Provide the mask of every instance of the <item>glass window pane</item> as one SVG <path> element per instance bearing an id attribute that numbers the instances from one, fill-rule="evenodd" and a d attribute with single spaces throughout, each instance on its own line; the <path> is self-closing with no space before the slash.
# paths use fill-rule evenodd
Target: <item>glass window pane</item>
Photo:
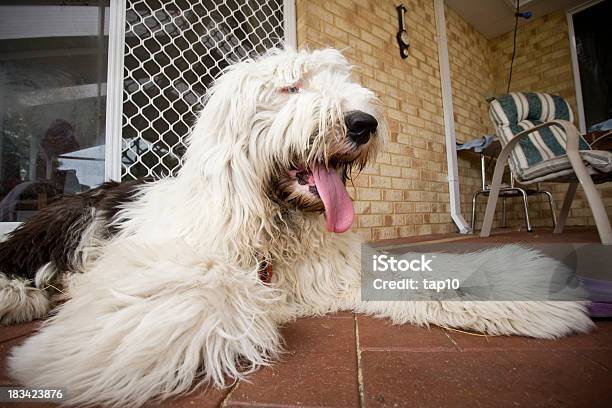
<path id="1" fill-rule="evenodd" d="M 25 1 L 1 2 L 0 11 L 0 222 L 22 221 L 46 206 L 59 195 L 80 192 L 100 184 L 104 179 L 104 150 L 109 1 Z"/>
<path id="2" fill-rule="evenodd" d="M 588 8 L 573 14 L 574 33 L 575 37 L 585 119 L 587 129 L 602 122 L 612 119 L 612 73 L 610 69 L 612 65 L 612 26 L 609 21 L 612 16 L 612 1 L 605 1 L 593 5 Z"/>

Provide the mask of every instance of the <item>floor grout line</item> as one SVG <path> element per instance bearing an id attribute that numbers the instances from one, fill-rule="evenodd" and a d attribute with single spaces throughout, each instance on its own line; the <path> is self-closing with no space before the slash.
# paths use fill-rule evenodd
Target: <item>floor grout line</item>
<path id="1" fill-rule="evenodd" d="M 358 314 L 354 313 L 355 329 L 356 346 L 357 364 L 357 375 L 359 396 L 360 406 L 361 408 L 365 408 L 365 394 L 363 378 L 363 373 L 361 361 L 361 354 L 359 333 Z"/>
<path id="2" fill-rule="evenodd" d="M 457 350 L 457 351 L 462 352 L 463 350 L 459 347 L 458 343 L 454 340 L 450 334 L 446 329 L 441 327 L 442 330 L 447 337 L 453 344 Z"/>
<path id="3" fill-rule="evenodd" d="M 589 356 L 584 353 L 578 353 L 584 357 L 586 357 L 586 359 L 595 365 L 599 367 L 604 369 L 606 372 L 610 372 L 610 368 L 603 364 L 598 361 L 595 360 Z M 577 352 L 579 352 L 579 350 L 574 350 Z"/>
<path id="4" fill-rule="evenodd" d="M 219 405 L 219 407 L 226 407 L 228 402 L 229 402 L 229 399 L 235 390 L 238 386 L 240 382 L 239 380 L 236 380 L 235 384 L 231 387 L 230 391 L 227 393 L 223 400 Z"/>
<path id="5" fill-rule="evenodd" d="M 463 350 L 459 350 L 454 347 L 437 347 L 433 348 L 427 347 L 418 348 L 400 347 L 366 347 L 361 350 L 362 351 L 381 353 L 416 353 L 420 354 L 427 353 L 453 353 L 460 352 Z"/>

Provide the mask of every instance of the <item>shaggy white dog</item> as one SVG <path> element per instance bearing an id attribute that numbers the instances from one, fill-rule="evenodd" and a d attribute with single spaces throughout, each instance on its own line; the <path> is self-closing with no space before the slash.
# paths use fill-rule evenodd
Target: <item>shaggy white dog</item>
<path id="1" fill-rule="evenodd" d="M 34 336 L 12 351 L 9 370 L 21 384 L 68 388 L 68 403 L 79 406 L 94 404 L 137 406 L 184 392 L 204 381 L 221 387 L 274 360 L 281 348 L 279 325 L 302 316 L 349 310 L 390 318 L 394 323 L 433 324 L 497 334 L 513 334 L 550 338 L 587 331 L 593 326 L 583 305 L 576 302 L 470 302 L 440 301 L 368 302 L 360 300 L 360 241 L 349 229 L 353 219 L 353 206 L 344 184 L 351 170 L 372 161 L 386 134 L 380 105 L 371 91 L 350 80 L 350 64 L 337 50 L 327 49 L 312 52 L 274 51 L 264 57 L 234 64 L 218 79 L 190 137 L 186 160 L 178 176 L 134 187 L 131 197 L 114 204 L 118 209 L 108 218 L 108 208 L 94 205 L 72 251 L 68 269 L 83 272 L 68 275 L 51 260 L 41 267 L 36 288 L 8 289 L 10 284 L 2 284 L 4 323 L 36 317 L 47 310 L 45 283 L 70 278 L 71 285 L 65 284 L 68 299 Z M 504 274 L 541 275 L 544 281 L 560 265 L 527 249 L 511 247 L 466 255 L 440 255 L 441 265 L 461 270 L 473 267 L 475 260 L 489 257 L 491 268 Z M 261 274 L 271 264 L 271 279 Z M 26 301 L 36 297 L 36 308 Z"/>

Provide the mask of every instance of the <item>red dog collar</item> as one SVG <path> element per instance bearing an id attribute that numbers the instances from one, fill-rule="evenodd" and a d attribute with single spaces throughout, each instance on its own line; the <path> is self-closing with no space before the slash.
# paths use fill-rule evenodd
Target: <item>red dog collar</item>
<path id="1" fill-rule="evenodd" d="M 272 279 L 273 271 L 272 264 L 267 261 L 262 261 L 259 265 L 259 277 L 262 282 L 266 284 L 270 284 Z"/>

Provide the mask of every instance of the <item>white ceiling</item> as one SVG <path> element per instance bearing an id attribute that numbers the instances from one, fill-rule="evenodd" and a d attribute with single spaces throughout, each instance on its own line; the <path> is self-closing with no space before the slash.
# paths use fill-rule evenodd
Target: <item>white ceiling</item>
<path id="1" fill-rule="evenodd" d="M 514 0 L 446 0 L 448 6 L 460 15 L 478 31 L 486 37 L 490 39 L 513 30 L 515 22 L 514 13 L 514 9 L 515 5 Z M 530 20 L 537 18 L 558 10 L 565 10 L 586 2 L 585 0 L 520 0 L 520 11 L 531 11 L 533 15 Z M 520 18 L 519 25 L 524 24 L 527 20 Z"/>

